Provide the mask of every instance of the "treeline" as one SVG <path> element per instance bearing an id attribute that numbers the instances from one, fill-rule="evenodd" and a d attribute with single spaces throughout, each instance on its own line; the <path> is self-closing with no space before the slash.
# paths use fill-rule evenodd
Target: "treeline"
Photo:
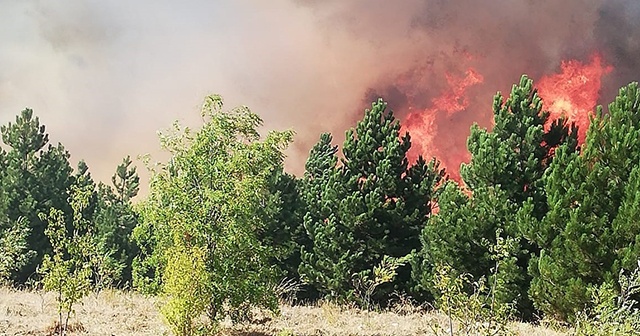
<path id="1" fill-rule="evenodd" d="M 138 250 L 131 238 L 131 232 L 138 222 L 138 215 L 134 212 L 131 199 L 136 196 L 139 189 L 139 178 L 128 156 L 115 170 L 111 185 L 95 182 L 92 178 L 87 165 L 81 160 L 74 170 L 69 162 L 70 154 L 62 144 L 51 145 L 45 129 L 31 109 L 25 109 L 11 122 L 1 127 L 3 148 L 0 148 L 0 281 L 22 284 L 37 282 L 40 278 L 38 271 L 45 256 L 53 253 L 52 242 L 47 233 L 49 223 L 46 217 L 54 209 L 60 212 L 64 221 L 64 228 L 70 235 L 91 232 L 92 266 L 95 270 L 94 282 L 98 287 L 115 286 L 127 286 L 131 281 L 131 263 Z M 71 202 L 73 194 L 80 190 L 88 190 L 87 198 L 80 217 L 91 224 L 83 228 L 73 227 L 74 210 Z"/>
<path id="2" fill-rule="evenodd" d="M 444 268 L 454 277 L 465 274 L 491 283 L 492 300 L 513 305 L 521 318 L 528 319 L 543 315 L 570 322 L 591 303 L 593 292 L 604 285 L 620 290 L 617 280 L 621 270 L 635 270 L 640 256 L 640 113 L 640 93 L 635 82 L 623 88 L 604 114 L 600 108 L 595 112 L 584 144 L 578 147 L 577 128 L 563 120 L 550 120 L 531 80 L 524 76 L 507 97 L 497 94 L 493 102 L 494 126 L 490 131 L 473 125 L 468 143 L 472 161 L 461 166 L 462 185 L 448 178 L 436 159 L 407 160 L 411 137 L 400 133 L 400 123 L 382 100 L 373 103 L 339 148 L 328 134 L 323 134 L 310 152 L 302 178 L 283 172 L 283 152 L 293 138 L 293 131 L 271 132 L 264 138 L 257 133 L 262 119 L 244 107 L 226 111 L 219 96 L 207 97 L 202 111 L 205 122 L 197 131 L 178 125 L 160 135 L 160 143 L 172 156 L 166 163 L 146 163 L 151 173 L 149 196 L 134 206 L 131 201 L 138 191 L 139 179 L 128 157 L 118 166 L 111 185 L 95 184 L 83 162 L 73 171 L 63 145 L 50 146 L 44 128 L 28 109 L 1 130 L 6 150 L 0 151 L 0 277 L 15 284 L 36 283 L 43 272 L 39 265 L 50 262 L 56 246 L 62 246 L 61 260 L 74 259 L 73 241 L 88 240 L 89 252 L 78 254 L 79 263 L 67 270 L 91 268 L 91 285 L 131 287 L 146 293 L 164 295 L 169 299 L 162 312 L 179 335 L 192 332 L 198 316 L 207 315 L 212 323 L 230 314 L 235 319 L 245 318 L 253 305 L 277 309 L 276 295 L 298 284 L 292 294 L 302 300 L 329 299 L 366 306 L 387 304 L 393 297 L 404 296 L 418 302 L 432 302 L 443 295 L 440 279 Z M 51 209 L 59 209 L 69 244 L 59 245 L 47 230 L 52 222 Z"/>

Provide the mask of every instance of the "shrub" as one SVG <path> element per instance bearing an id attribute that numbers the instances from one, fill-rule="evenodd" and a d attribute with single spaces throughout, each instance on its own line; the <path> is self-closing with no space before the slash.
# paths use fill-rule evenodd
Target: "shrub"
<path id="1" fill-rule="evenodd" d="M 515 303 L 505 303 L 498 299 L 508 288 L 509 279 L 501 269 L 512 264 L 515 258 L 513 253 L 518 242 L 513 238 L 502 238 L 500 229 L 496 234 L 496 244 L 489 247 L 491 253 L 490 258 L 496 262 L 488 283 L 483 276 L 477 281 L 468 273 L 459 274 L 447 264 L 437 264 L 434 273 L 434 287 L 439 295 L 436 302 L 439 310 L 448 317 L 448 328 L 437 325 L 433 325 L 433 331 L 439 335 L 514 335 L 507 325 L 513 317 Z"/>
<path id="2" fill-rule="evenodd" d="M 161 133 L 161 144 L 172 156 L 169 162 L 152 167 L 149 197 L 140 206 L 140 225 L 133 231 L 143 254 L 136 260 L 134 281 L 151 289 L 159 289 L 168 301 L 161 311 L 176 334 L 187 335 L 215 329 L 219 321 L 227 317 L 237 321 L 249 318 L 252 307 L 267 308 L 277 312 L 277 298 L 274 293 L 276 269 L 268 263 L 273 257 L 273 251 L 261 243 L 258 236 L 271 218 L 265 217 L 263 207 L 271 201 L 270 185 L 275 175 L 282 170 L 283 150 L 291 140 L 293 132 L 271 132 L 262 140 L 256 130 L 263 121 L 245 107 L 223 112 L 221 97 L 213 96 L 207 98 L 202 113 L 206 123 L 196 133 L 175 123 L 173 131 Z"/>
<path id="3" fill-rule="evenodd" d="M 87 234 L 79 234 L 85 230 L 86 223 L 82 218 L 82 213 L 88 203 L 88 197 L 91 193 L 90 189 L 80 189 L 74 188 L 70 202 L 74 212 L 72 235 L 68 235 L 64 215 L 62 211 L 52 208 L 49 213 L 41 215 L 42 220 L 49 223 L 45 232 L 52 246 L 52 255 L 45 254 L 42 265 L 39 271 L 43 276 L 42 282 L 45 290 L 55 292 L 58 305 L 59 318 L 58 322 L 59 332 L 65 335 L 70 315 L 74 311 L 72 306 L 89 293 L 91 286 L 92 267 L 89 254 L 92 250 L 91 237 Z"/>
<path id="4" fill-rule="evenodd" d="M 6 284 L 11 281 L 11 276 L 21 269 L 35 255 L 35 251 L 28 250 L 27 239 L 31 230 L 26 224 L 24 217 L 21 217 L 12 225 L 5 227 L 0 225 L 0 285 Z"/>
<path id="5" fill-rule="evenodd" d="M 640 293 L 640 260 L 638 266 L 630 275 L 626 276 L 622 270 L 619 275 L 620 293 L 617 293 L 613 286 L 607 282 L 596 288 L 590 289 L 592 307 L 581 312 L 577 316 L 575 335 L 578 336 L 623 335 L 640 335 L 640 312 L 637 301 L 633 299 Z"/>

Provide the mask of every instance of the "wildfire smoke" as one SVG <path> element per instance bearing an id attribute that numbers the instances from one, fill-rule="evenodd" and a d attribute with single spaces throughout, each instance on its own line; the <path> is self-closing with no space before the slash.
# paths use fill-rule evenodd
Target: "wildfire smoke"
<path id="1" fill-rule="evenodd" d="M 160 1 L 151 6 L 142 1 L 116 2 L 85 0 L 71 0 L 53 5 L 42 0 L 1 1 L 0 7 L 0 100 L 0 122 L 10 121 L 25 105 L 35 109 L 55 141 L 62 141 L 76 159 L 86 159 L 95 177 L 107 181 L 121 157 L 157 151 L 156 130 L 169 126 L 174 119 L 192 121 L 203 96 L 209 93 L 221 93 L 230 106 L 245 104 L 263 116 L 267 128 L 293 128 L 298 132 L 287 163 L 289 171 L 300 174 L 309 150 L 321 132 L 331 131 L 337 139 L 362 116 L 362 108 L 378 97 L 384 97 L 412 135 L 414 155 L 437 156 L 455 177 L 460 163 L 468 160 L 466 140 L 473 122 L 489 129 L 492 125 L 491 97 L 498 91 L 506 93 L 524 72 L 533 78 L 553 116 L 564 115 L 579 123 L 583 135 L 585 116 L 598 104 L 611 100 L 619 87 L 639 78 L 640 64 L 640 2 L 636 0 L 494 0 L 406 0 L 401 2 L 380 0 L 274 0 L 269 2 L 237 0 L 174 2 Z"/>

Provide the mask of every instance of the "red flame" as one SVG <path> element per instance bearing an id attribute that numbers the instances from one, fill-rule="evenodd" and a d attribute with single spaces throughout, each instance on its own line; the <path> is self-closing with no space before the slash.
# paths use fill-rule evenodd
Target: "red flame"
<path id="1" fill-rule="evenodd" d="M 561 73 L 545 76 L 539 81 L 537 87 L 543 102 L 544 109 L 550 112 L 550 122 L 563 116 L 578 126 L 578 135 L 580 144 L 584 142 L 589 123 L 589 118 L 597 104 L 600 94 L 602 76 L 611 72 L 614 67 L 604 64 L 599 54 L 595 53 L 588 64 L 576 60 L 562 61 L 561 66 Z"/>
<path id="2" fill-rule="evenodd" d="M 475 69 L 469 68 L 463 77 L 446 74 L 448 88 L 437 97 L 431 100 L 432 107 L 422 110 L 415 110 L 410 108 L 404 121 L 401 132 L 403 135 L 407 130 L 411 135 L 412 147 L 408 154 L 410 162 L 415 161 L 419 155 L 423 155 L 427 160 L 434 156 L 440 160 L 444 168 L 449 168 L 448 172 L 455 180 L 460 180 L 458 169 L 461 162 L 469 161 L 469 153 L 464 150 L 448 151 L 434 142 L 440 131 L 437 126 L 436 119 L 441 116 L 450 116 L 458 112 L 466 110 L 469 105 L 469 100 L 466 94 L 469 87 L 482 83 L 484 79 Z"/>
<path id="3" fill-rule="evenodd" d="M 470 87 L 483 83 L 483 76 L 473 68 L 469 68 L 462 77 L 446 74 L 447 89 L 431 101 L 430 108 L 418 109 L 410 106 L 403 121 L 402 133 L 408 131 L 411 135 L 412 147 L 408 154 L 409 161 L 413 163 L 420 154 L 427 158 L 436 157 L 452 178 L 461 182 L 459 171 L 460 163 L 469 162 L 470 155 L 466 148 L 456 148 L 451 140 L 462 134 L 448 134 L 448 129 L 440 129 L 441 124 L 448 118 L 458 113 L 476 113 L 484 109 L 490 109 L 490 99 L 485 107 L 477 107 L 470 111 L 468 92 Z M 589 124 L 589 118 L 598 102 L 600 94 L 602 77 L 614 69 L 603 61 L 599 54 L 595 52 L 588 63 L 577 60 L 568 60 L 561 63 L 560 72 L 544 76 L 537 83 L 538 92 L 544 103 L 543 108 L 551 113 L 547 127 L 558 118 L 563 117 L 579 126 L 579 142 L 583 144 Z M 411 86 L 411 81 L 404 83 L 407 78 L 400 78 L 401 83 Z M 413 82 L 413 86 L 421 84 Z"/>

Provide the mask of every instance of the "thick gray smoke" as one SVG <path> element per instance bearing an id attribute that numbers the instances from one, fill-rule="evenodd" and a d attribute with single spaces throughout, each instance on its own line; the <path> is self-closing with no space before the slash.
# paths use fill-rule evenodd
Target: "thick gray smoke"
<path id="1" fill-rule="evenodd" d="M 442 122 L 441 129 L 449 129 L 444 142 L 449 146 L 462 146 L 472 122 L 489 125 L 491 96 L 498 90 L 504 91 L 525 72 L 535 78 L 556 71 L 562 59 L 573 58 L 586 60 L 591 53 L 599 50 L 604 60 L 616 68 L 604 81 L 603 102 L 611 98 L 619 86 L 637 78 L 638 68 L 640 1 L 604 0 L 534 1 L 530 0 L 460 1 L 430 0 L 426 1 L 342 0 L 308 1 L 276 0 L 107 1 L 89 0 L 44 1 L 2 0 L 0 4 L 0 122 L 6 123 L 26 106 L 34 108 L 55 142 L 60 141 L 71 151 L 74 160 L 85 159 L 98 179 L 107 180 L 123 156 L 159 152 L 155 131 L 166 128 L 176 119 L 196 125 L 202 98 L 208 93 L 221 93 L 229 106 L 246 104 L 265 119 L 266 128 L 294 128 L 297 132 L 296 142 L 289 153 L 288 169 L 300 174 L 306 155 L 321 131 L 332 131 L 338 139 L 360 116 L 366 100 L 382 94 L 401 117 L 408 101 L 416 108 L 426 108 L 434 97 L 446 89 L 446 74 L 460 74 L 474 66 L 484 77 L 484 83 L 469 90 L 472 109 Z"/>

